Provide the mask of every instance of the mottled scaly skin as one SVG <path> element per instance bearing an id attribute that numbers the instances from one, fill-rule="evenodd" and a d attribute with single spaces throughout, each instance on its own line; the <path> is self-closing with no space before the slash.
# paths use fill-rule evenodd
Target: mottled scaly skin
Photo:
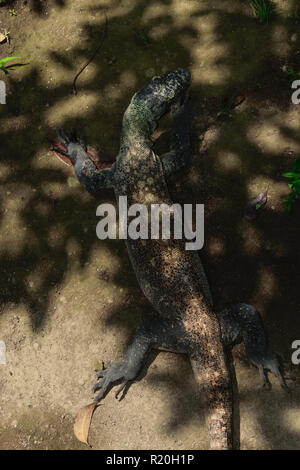
<path id="1" fill-rule="evenodd" d="M 278 375 L 284 386 L 284 380 L 280 374 L 275 356 L 267 350 L 264 332 L 260 317 L 254 308 L 245 304 L 236 305 L 218 315 L 213 311 L 211 296 L 206 276 L 197 253 L 185 250 L 185 240 L 141 239 L 135 240 L 128 238 L 126 242 L 131 261 L 141 288 L 153 307 L 152 318 L 141 326 L 128 348 L 124 362 L 113 364 L 97 375 L 103 379 L 93 389 L 101 389 L 95 400 L 101 399 L 113 382 L 122 381 L 117 395 L 129 381 L 135 379 L 143 364 L 147 353 L 152 347 L 188 354 L 196 380 L 200 387 L 206 400 L 206 417 L 212 449 L 231 449 L 233 445 L 231 380 L 226 362 L 224 347 L 244 339 L 249 359 L 258 366 L 265 384 L 267 380 L 264 369 L 269 368 Z M 120 149 L 116 162 L 107 170 L 98 171 L 87 156 L 85 144 L 74 138 L 70 141 L 63 131 L 58 132 L 60 139 L 67 149 L 67 154 L 73 163 L 77 177 L 88 190 L 93 192 L 105 187 L 113 187 L 117 197 L 126 195 L 128 206 L 139 204 L 147 205 L 149 214 L 151 204 L 167 204 L 172 212 L 172 203 L 166 181 L 167 175 L 183 167 L 189 159 L 188 113 L 186 92 L 190 84 L 190 73 L 184 69 L 160 77 L 156 77 L 133 97 L 124 115 Z M 160 157 L 153 152 L 151 136 L 161 116 L 171 109 L 174 124 L 171 151 Z"/>
<path id="2" fill-rule="evenodd" d="M 195 376 L 207 400 L 207 418 L 212 448 L 228 449 L 232 447 L 232 397 L 229 374 L 226 363 L 218 321 L 203 290 L 201 279 L 199 279 L 199 265 L 198 254 L 185 250 L 185 240 L 134 240 L 128 239 L 126 245 L 139 283 L 144 293 L 161 317 L 176 321 L 182 321 L 185 330 L 184 334 Z M 147 206 L 150 214 L 150 204 L 172 204 L 167 185 L 161 160 L 152 150 L 149 138 L 162 114 L 169 108 L 174 98 L 189 86 L 190 76 L 185 70 L 163 77 L 154 79 L 149 87 L 135 95 L 124 115 L 120 154 L 117 160 L 114 188 L 117 196 L 127 196 L 129 206 L 133 204 L 141 203 Z"/>

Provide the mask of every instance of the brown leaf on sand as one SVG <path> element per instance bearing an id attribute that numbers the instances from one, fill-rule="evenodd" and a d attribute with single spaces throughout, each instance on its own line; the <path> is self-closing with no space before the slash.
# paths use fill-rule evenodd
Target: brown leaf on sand
<path id="1" fill-rule="evenodd" d="M 251 220 L 255 219 L 260 212 L 263 206 L 266 204 L 267 201 L 268 187 L 265 191 L 260 193 L 254 197 L 249 200 L 244 209 L 244 216 L 247 220 Z"/>
<path id="2" fill-rule="evenodd" d="M 236 95 L 233 100 L 231 106 L 233 108 L 238 106 L 245 100 L 245 96 L 243 95 Z"/>
<path id="3" fill-rule="evenodd" d="M 92 419 L 93 413 L 95 409 L 99 404 L 98 402 L 92 402 L 92 403 L 80 409 L 75 418 L 74 427 L 74 433 L 77 439 L 90 447 L 91 447 L 88 441 L 88 436 L 90 424 Z"/>

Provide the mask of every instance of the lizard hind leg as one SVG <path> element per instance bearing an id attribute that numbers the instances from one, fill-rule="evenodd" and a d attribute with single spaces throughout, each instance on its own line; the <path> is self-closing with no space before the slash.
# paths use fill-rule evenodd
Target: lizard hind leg
<path id="1" fill-rule="evenodd" d="M 251 363 L 255 365 L 258 369 L 265 388 L 270 389 L 271 387 L 266 371 L 271 371 L 278 379 L 283 389 L 290 391 L 285 381 L 285 377 L 281 370 L 280 364 L 277 355 L 268 349 L 265 331 L 261 317 L 259 313 L 253 306 L 246 304 L 236 304 L 226 309 L 218 314 L 221 328 L 223 342 L 225 346 L 232 346 L 242 341 L 244 342 L 247 355 Z"/>
<path id="2" fill-rule="evenodd" d="M 121 380 L 121 384 L 116 393 L 115 394 L 116 399 L 119 394 L 125 387 L 129 380 L 132 380 L 136 374 L 130 374 L 126 363 L 119 363 L 115 363 L 109 366 L 105 369 L 97 372 L 97 376 L 100 381 L 93 386 L 93 392 L 101 390 L 93 401 L 98 401 L 103 398 L 107 391 L 113 383 Z"/>
<path id="3" fill-rule="evenodd" d="M 183 353 L 187 352 L 188 348 L 185 339 L 185 332 L 181 323 L 173 320 L 163 319 L 155 314 L 144 322 L 137 331 L 128 347 L 126 351 L 124 362 L 110 363 L 105 364 L 105 369 L 96 373 L 99 380 L 93 387 L 93 392 L 100 391 L 93 401 L 99 401 L 105 396 L 107 391 L 115 384 L 121 382 L 120 386 L 115 394 L 116 398 L 129 382 L 133 381 L 137 377 L 145 362 L 148 354 L 151 348 L 160 350 Z"/>
<path id="4" fill-rule="evenodd" d="M 274 353 L 269 352 L 266 356 L 264 362 L 264 368 L 271 371 L 278 379 L 282 388 L 286 391 L 289 392 L 290 390 L 285 381 L 285 379 L 289 379 L 294 380 L 294 378 L 290 376 L 288 376 L 281 372 L 281 367 L 278 358 L 278 356 Z"/>
<path id="5" fill-rule="evenodd" d="M 148 353 L 151 348 L 152 338 L 148 331 L 146 331 L 143 324 L 137 331 L 126 351 L 124 362 L 107 363 L 105 369 L 96 373 L 99 380 L 93 387 L 93 392 L 100 390 L 93 401 L 97 402 L 103 398 L 111 387 L 117 383 L 121 383 L 115 395 L 116 399 L 128 383 L 136 378 L 144 364 Z"/>

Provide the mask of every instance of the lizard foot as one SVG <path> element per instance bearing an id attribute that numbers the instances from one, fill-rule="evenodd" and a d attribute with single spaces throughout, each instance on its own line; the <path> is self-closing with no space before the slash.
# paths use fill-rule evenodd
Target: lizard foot
<path id="1" fill-rule="evenodd" d="M 275 354 L 268 350 L 267 345 L 266 337 L 261 317 L 258 311 L 251 305 L 239 303 L 231 306 L 218 314 L 222 333 L 222 339 L 225 345 L 230 346 L 243 340 L 245 345 L 246 354 L 251 363 L 258 368 L 265 389 L 271 389 L 271 384 L 268 378 L 267 371 L 272 372 L 278 379 L 282 388 L 286 391 L 290 391 L 285 380 L 295 380 L 295 378 L 285 373 L 287 369 L 280 355 Z"/>
<path id="2" fill-rule="evenodd" d="M 54 142 L 51 150 L 55 152 L 56 155 L 68 165 L 75 165 L 78 152 L 81 151 L 87 152 L 87 148 L 84 136 L 77 137 L 77 133 L 75 128 L 72 128 L 68 137 L 67 133 L 61 128 L 57 128 L 56 131 L 58 141 Z"/>
<path id="3" fill-rule="evenodd" d="M 115 394 L 115 398 L 118 398 L 120 392 L 124 389 L 128 382 L 134 379 L 137 374 L 137 371 L 131 369 L 125 361 L 121 363 L 117 363 L 109 364 L 111 363 L 106 364 L 107 368 L 97 372 L 97 378 L 100 379 L 93 387 L 92 391 L 95 393 L 96 391 L 101 389 L 100 394 L 99 392 L 93 401 L 97 402 L 103 398 L 108 388 L 112 386 L 116 382 L 121 381 L 121 384 Z"/>
<path id="4" fill-rule="evenodd" d="M 97 150 L 90 146 L 87 146 L 86 139 L 84 136 L 77 136 L 76 129 L 72 128 L 70 132 L 70 138 L 63 129 L 56 129 L 58 140 L 54 142 L 50 150 L 54 151 L 57 157 L 70 167 L 75 165 L 78 152 L 84 151 L 98 170 L 110 168 L 115 161 L 115 157 L 108 154 L 101 150 Z"/>
<path id="5" fill-rule="evenodd" d="M 272 353 L 268 353 L 258 364 L 256 361 L 252 361 L 258 368 L 261 377 L 263 381 L 263 388 L 269 390 L 271 389 L 271 384 L 268 378 L 266 371 L 267 370 L 271 371 L 278 379 L 282 388 L 287 392 L 290 392 L 290 390 L 286 383 L 286 380 L 295 380 L 295 378 L 289 374 L 284 374 L 281 370 L 280 364 L 277 355 Z"/>

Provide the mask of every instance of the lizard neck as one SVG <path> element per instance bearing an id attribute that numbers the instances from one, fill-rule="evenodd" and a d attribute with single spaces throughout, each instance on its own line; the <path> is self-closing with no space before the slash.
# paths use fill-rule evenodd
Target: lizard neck
<path id="1" fill-rule="evenodd" d="M 132 133 L 122 136 L 120 149 L 117 160 L 118 164 L 118 169 L 123 171 L 124 169 L 127 174 L 132 170 L 136 171 L 139 168 L 141 175 L 146 171 L 148 167 L 151 168 L 151 163 L 154 157 L 152 151 L 153 143 L 149 137 L 149 136 L 141 134 L 139 130 L 139 133 Z"/>

